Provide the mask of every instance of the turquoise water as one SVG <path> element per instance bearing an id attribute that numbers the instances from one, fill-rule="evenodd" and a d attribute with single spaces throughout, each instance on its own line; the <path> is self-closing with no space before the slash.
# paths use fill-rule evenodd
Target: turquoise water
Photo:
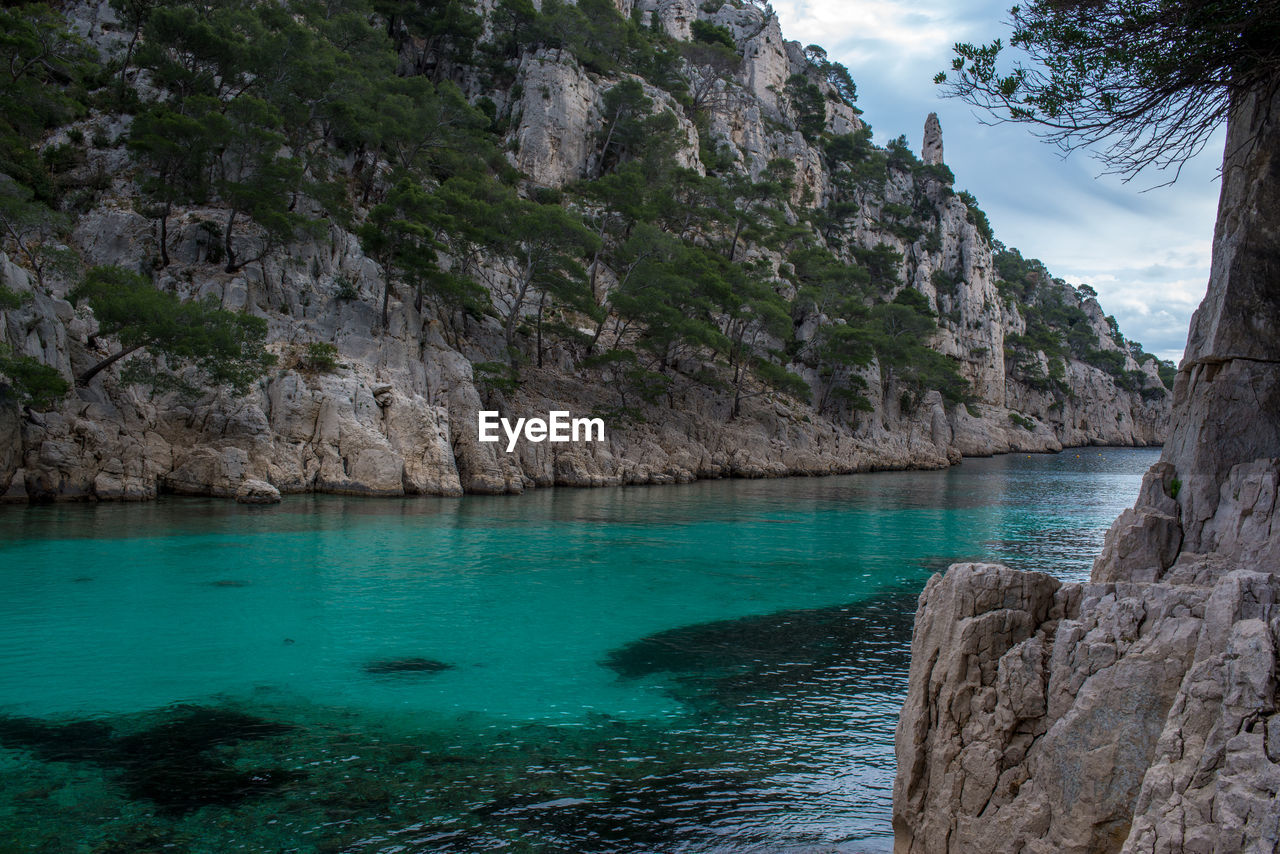
<path id="1" fill-rule="evenodd" d="M 951 470 L 772 481 L 720 481 L 677 487 L 540 491 L 523 496 L 388 500 L 292 497 L 269 509 L 209 500 L 169 499 L 150 504 L 5 508 L 0 518 L 0 849 L 35 851 L 887 851 L 893 727 L 904 686 L 914 600 L 928 575 L 959 559 L 996 560 L 1069 578 L 1085 578 L 1109 522 L 1132 501 L 1156 451 L 1092 449 L 971 461 Z"/>

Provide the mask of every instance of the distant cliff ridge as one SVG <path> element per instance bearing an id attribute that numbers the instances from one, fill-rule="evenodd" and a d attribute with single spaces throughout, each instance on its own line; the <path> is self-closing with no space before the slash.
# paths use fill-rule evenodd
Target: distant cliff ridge
<path id="1" fill-rule="evenodd" d="M 13 193 L 63 262 L 41 266 L 26 244 L 4 243 L 1 327 L 10 353 L 53 368 L 75 387 L 50 403 L 22 402 L 13 375 L 0 408 L 0 493 L 6 501 L 152 498 L 159 492 L 224 496 L 312 491 L 371 495 L 501 493 L 553 485 L 592 486 L 946 466 L 966 455 L 1055 450 L 1074 444 L 1151 445 L 1166 439 L 1172 371 L 1123 336 L 1087 287 L 1075 288 L 997 241 L 974 197 L 954 189 L 936 115 L 926 122 L 921 160 L 903 140 L 872 146 L 849 71 L 816 47 L 785 41 L 770 7 L 748 2 L 484 3 L 356 3 L 236 19 L 194 3 L 70 3 L 61 14 L 89 50 L 43 86 L 67 105 L 24 139 L 31 156 L 8 166 Z M 155 370 L 193 377 L 179 350 L 162 359 L 146 348 L 94 374 L 89 369 L 126 345 L 72 290 L 87 268 L 108 265 L 143 274 L 162 292 L 265 318 L 274 365 L 244 395 L 214 385 L 195 392 L 159 382 Z M 513 418 L 562 410 L 607 421 L 607 441 L 585 444 L 481 443 L 475 430 L 480 409 Z M 230 48 L 216 57 L 182 35 L 202 21 Z"/>

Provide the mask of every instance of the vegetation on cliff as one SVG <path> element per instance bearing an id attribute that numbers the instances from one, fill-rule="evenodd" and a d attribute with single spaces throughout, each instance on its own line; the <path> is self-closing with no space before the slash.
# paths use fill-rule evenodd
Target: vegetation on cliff
<path id="1" fill-rule="evenodd" d="M 975 399 L 962 358 L 937 351 L 939 332 L 960 325 L 956 273 L 935 271 L 933 296 L 903 279 L 905 256 L 940 250 L 942 222 L 954 197 L 983 241 L 995 239 L 973 196 L 954 192 L 949 168 L 919 163 L 902 137 L 878 149 L 865 123 L 837 134 L 827 116 L 830 102 L 856 113 L 854 80 L 816 45 L 803 50 L 806 72 L 789 76 L 780 121 L 820 151 L 832 185 L 827 200 L 796 179 L 796 161 L 777 157 L 764 170 L 750 170 L 708 130 L 715 115 L 729 109 L 731 81 L 744 60 L 734 32 L 700 19 L 687 42 L 674 39 L 653 16 L 622 17 L 611 0 L 567 3 L 502 0 L 484 17 L 467 3 L 360 0 L 286 3 L 112 0 L 121 25 L 114 49 L 99 53 L 70 34 L 60 16 L 42 3 L 4 11 L 5 55 L 14 74 L 3 86 L 0 170 L 7 176 L 0 214 L 9 254 L 37 274 L 75 282 L 83 274 L 66 238 L 76 215 L 92 208 L 120 176 L 87 169 L 87 147 L 128 152 L 136 209 L 156 223 L 155 251 L 134 271 L 148 277 L 170 266 L 170 221 L 185 210 L 219 211 L 204 222 L 203 264 L 232 275 L 336 226 L 351 231 L 382 269 L 381 326 L 387 329 L 394 296 L 433 314 L 453 342 L 488 315 L 502 328 L 503 351 L 483 372 L 509 390 L 552 350 L 616 388 L 622 410 L 634 401 L 675 406 L 681 394 L 725 394 L 734 417 L 748 398 L 775 391 L 809 402 L 822 414 L 849 422 L 866 410 L 869 371 L 910 411 L 932 389 L 953 405 Z M 522 102 L 520 64 L 541 50 L 570 53 L 582 69 L 608 79 L 585 177 L 562 188 L 536 187 L 509 159 Z M 1014 271 L 1004 291 L 1028 317 L 1028 334 L 1009 343 L 1014 355 L 1043 351 L 1050 372 L 1026 381 L 1051 385 L 1066 353 L 1106 369 L 1126 388 L 1153 396 L 1164 393 L 1078 322 L 1079 304 L 1044 296 Z M 91 301 L 104 335 L 120 338 L 118 351 L 80 377 L 85 381 L 141 346 Z M 246 351 L 229 385 L 241 389 L 268 360 Z M 896 243 L 868 242 L 858 226 L 869 217 Z M 698 130 L 697 163 L 681 163 L 689 124 Z M 169 345 L 170 369 L 200 363 Z M 206 363 L 191 379 L 222 382 Z M 129 379 L 159 377 L 140 362 Z M 256 331 L 240 344 L 261 347 Z"/>
<path id="2" fill-rule="evenodd" d="M 1113 315 L 1105 318 L 1111 340 L 1123 349 L 1099 349 L 1098 334 L 1089 316 L 1081 306 L 1082 302 L 1096 297 L 1096 293 L 1088 284 L 1075 288 L 1050 274 L 1040 261 L 1025 258 L 1016 250 L 998 246 L 995 261 L 999 275 L 998 287 L 1002 296 L 1018 307 L 1026 321 L 1026 332 L 1005 335 L 1006 364 L 1021 381 L 1037 389 L 1065 393 L 1065 359 L 1075 358 L 1109 373 L 1119 387 L 1150 398 L 1163 396 L 1160 386 L 1153 386 L 1146 372 L 1126 368 L 1125 351 L 1140 365 L 1156 361 L 1162 387 L 1172 390 L 1173 368 L 1145 351 L 1139 343 L 1126 341 Z M 1047 367 L 1038 362 L 1037 353 L 1047 357 Z"/>

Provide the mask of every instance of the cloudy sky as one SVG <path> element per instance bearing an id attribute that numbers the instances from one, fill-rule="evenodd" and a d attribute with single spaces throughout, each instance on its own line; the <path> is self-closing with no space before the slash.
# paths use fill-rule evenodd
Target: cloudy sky
<path id="1" fill-rule="evenodd" d="M 945 160 L 957 176 L 957 188 L 973 191 L 992 222 L 997 237 L 1031 257 L 1041 258 L 1056 276 L 1096 287 L 1103 310 L 1116 316 L 1124 333 L 1164 359 L 1180 360 L 1191 315 L 1206 290 L 1222 148 L 1221 133 L 1171 187 L 1149 189 L 1170 177 L 1162 173 L 1142 174 L 1127 184 L 1113 177 L 1097 177 L 1103 167 L 1083 151 L 1064 159 L 1058 149 L 1035 138 L 1027 125 L 984 126 L 970 105 L 940 98 L 931 78 L 949 67 L 952 43 L 1007 39 L 1009 0 L 772 0 L 786 38 L 824 46 L 831 58 L 847 65 L 858 87 L 860 105 L 880 145 L 903 133 L 918 153 L 926 114 L 937 111 L 943 128 Z"/>

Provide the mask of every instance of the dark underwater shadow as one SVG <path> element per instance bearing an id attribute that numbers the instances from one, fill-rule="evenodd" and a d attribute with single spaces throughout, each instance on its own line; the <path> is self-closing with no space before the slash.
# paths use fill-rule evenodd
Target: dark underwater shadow
<path id="1" fill-rule="evenodd" d="M 611 651 L 603 663 L 622 679 L 665 678 L 667 690 L 705 721 L 693 730 L 655 734 L 619 721 L 615 725 L 629 752 L 657 760 L 637 764 L 634 773 L 616 773 L 595 792 L 510 792 L 472 811 L 487 824 L 512 826 L 546 846 L 530 850 L 588 852 L 592 854 L 727 851 L 850 852 L 885 850 L 884 843 L 831 842 L 835 820 L 821 831 L 758 821 L 757 815 L 784 815 L 813 794 L 803 781 L 850 773 L 848 755 L 867 734 L 841 730 L 851 722 L 850 707 L 862 706 L 862 719 L 891 729 L 905 685 L 918 587 L 910 582 L 859 601 L 832 607 L 792 610 L 678 627 L 648 635 Z M 892 778 L 892 753 L 878 754 L 861 795 L 869 812 L 888 814 L 886 781 Z M 439 851 L 479 851 L 475 837 L 437 841 Z M 855 836 L 866 832 L 865 820 L 843 829 Z"/>
<path id="2" fill-rule="evenodd" d="M 909 665 L 910 640 L 919 589 L 903 585 L 853 603 L 813 609 L 798 609 L 671 628 L 638 639 L 611 651 L 602 663 L 624 679 L 637 679 L 664 674 L 671 678 L 670 690 L 684 701 L 709 700 L 730 703 L 747 694 L 788 694 L 809 689 L 831 690 L 835 682 L 842 694 L 881 690 L 904 679 Z"/>
<path id="3" fill-rule="evenodd" d="M 55 723 L 27 717 L 0 715 L 0 747 L 29 751 L 40 761 L 91 764 L 121 772 L 117 781 L 131 799 L 152 801 L 162 812 L 181 814 L 211 805 L 232 806 L 250 798 L 267 794 L 298 777 L 294 772 L 276 768 L 239 769 L 218 749 L 241 742 L 271 738 L 291 732 L 293 727 L 232 710 L 185 705 L 166 710 L 161 722 L 132 734 L 120 735 L 104 722 L 92 720 Z"/>

